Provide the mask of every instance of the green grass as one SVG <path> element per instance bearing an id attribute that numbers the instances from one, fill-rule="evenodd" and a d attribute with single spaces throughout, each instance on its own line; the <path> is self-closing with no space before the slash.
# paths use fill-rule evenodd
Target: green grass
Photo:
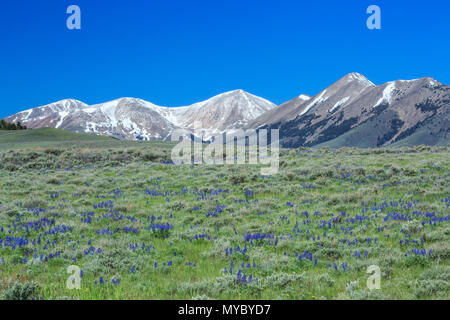
<path id="1" fill-rule="evenodd" d="M 88 134 L 81 134 L 53 128 L 40 128 L 42 129 L 26 130 L 20 130 L 8 131 L 0 130 L 0 149 L 11 149 L 26 148 L 51 145 L 54 146 L 63 146 L 66 144 L 77 144 L 89 142 L 109 142 L 113 139 L 107 137 Z"/>
<path id="2" fill-rule="evenodd" d="M 260 177 L 260 168 L 252 166 L 177 166 L 160 164 L 170 158 L 171 144 L 161 143 L 128 144 L 118 141 L 118 147 L 86 147 L 81 144 L 70 148 L 54 146 L 1 152 L 0 209 L 0 239 L 26 237 L 29 243 L 18 247 L 0 246 L 0 283 L 0 293 L 10 297 L 15 280 L 25 283 L 33 281 L 40 285 L 34 296 L 44 299 L 187 299 L 193 298 L 230 299 L 449 299 L 450 249 L 449 201 L 450 157 L 448 148 L 420 147 L 416 148 L 360 150 L 356 149 L 303 149 L 282 151 L 279 175 Z M 66 289 L 67 268 L 75 264 L 84 271 L 80 290 Z M 381 270 L 381 290 L 369 291 L 366 286 L 369 265 L 378 265 Z M 165 237 L 151 230 L 152 223 L 170 223 L 173 228 Z M 245 242 L 246 233 L 260 233 L 275 237 L 270 241 Z M 237 269 L 260 280 L 244 286 L 236 281 Z M 120 278 L 119 285 L 94 283 L 101 277 L 105 279 Z M 297 258 L 306 252 L 313 254 L 313 261 Z M 411 249 L 427 250 L 427 256 L 414 255 Z M 232 261 L 235 265 L 233 275 L 225 274 Z M 236 251 L 236 246 L 247 247 L 246 255 Z M 255 263 L 255 268 L 240 267 L 241 263 Z M 92 246 L 96 253 L 84 254 Z M 46 261 L 50 253 L 60 255 Z M 430 224 L 421 225 L 422 221 L 437 221 Z M 41 243 L 33 244 L 41 234 Z M 355 257 L 355 250 L 361 254 L 362 258 Z M 108 207 L 97 207 L 103 201 Z M 344 273 L 342 263 L 349 265 Z M 231 247 L 234 254 L 225 254 Z M 35 144 L 42 146 L 42 139 Z"/>
<path id="3" fill-rule="evenodd" d="M 12 131 L 0 130 L 0 150 L 20 150 L 50 148 L 66 149 L 73 148 L 87 148 L 96 149 L 117 148 L 136 147 L 145 148 L 147 147 L 152 148 L 157 147 L 161 149 L 166 149 L 171 148 L 172 144 L 163 142 L 137 142 L 117 140 L 109 137 L 82 133 L 77 133 L 59 129 L 51 128 L 41 128 L 32 130 L 22 130 Z"/>
<path id="4" fill-rule="evenodd" d="M 1 131 L 2 137 L 0 143 L 11 143 L 36 142 L 51 141 L 55 142 L 64 141 L 83 141 L 87 140 L 92 141 L 92 140 L 97 141 L 106 141 L 111 139 L 107 137 L 89 134 L 76 133 L 68 131 L 52 128 L 39 128 L 41 129 L 27 130 Z"/>

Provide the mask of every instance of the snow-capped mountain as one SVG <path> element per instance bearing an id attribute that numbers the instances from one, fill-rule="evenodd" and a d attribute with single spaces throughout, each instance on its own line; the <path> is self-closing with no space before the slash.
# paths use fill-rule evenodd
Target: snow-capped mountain
<path id="1" fill-rule="evenodd" d="M 292 120 L 299 116 L 306 114 L 311 109 L 318 109 L 327 108 L 331 105 L 329 110 L 333 109 L 334 110 L 346 103 L 348 103 L 351 97 L 355 97 L 364 92 L 364 90 L 375 85 L 362 75 L 357 73 L 350 73 L 328 88 L 324 90 L 312 98 L 303 94 L 289 101 L 251 121 L 247 127 L 275 126 L 278 124 Z"/>
<path id="2" fill-rule="evenodd" d="M 286 147 L 312 146 L 322 144 L 336 147 L 345 146 L 374 147 L 396 144 L 401 145 L 400 141 L 406 139 L 407 145 L 424 144 L 448 144 L 448 136 L 450 124 L 450 87 L 428 77 L 412 80 L 401 80 L 390 82 L 380 85 L 375 85 L 362 75 L 357 73 L 351 73 L 307 101 L 300 101 L 290 106 L 290 115 L 279 120 L 275 119 L 271 122 L 267 122 L 262 128 L 276 128 L 280 130 L 281 144 Z M 250 124 L 257 123 L 265 114 L 254 120 Z"/>
<path id="3" fill-rule="evenodd" d="M 180 127 L 193 129 L 196 126 L 200 125 L 205 132 L 205 139 L 209 139 L 213 135 L 225 131 L 230 132 L 235 129 L 239 129 L 245 126 L 249 121 L 254 119 L 268 111 L 276 107 L 276 105 L 267 100 L 248 93 L 242 90 L 237 90 L 221 94 L 203 102 L 197 103 L 179 112 L 176 123 Z"/>
<path id="4" fill-rule="evenodd" d="M 71 131 L 107 135 L 121 139 L 136 140 L 167 140 L 175 129 L 186 129 L 190 131 L 196 127 L 204 130 L 204 139 L 208 139 L 216 133 L 238 129 L 244 126 L 250 121 L 277 106 L 269 101 L 240 90 L 235 90 L 218 95 L 208 100 L 184 107 L 161 107 L 140 99 L 130 98 L 123 98 L 91 106 L 76 100 L 64 100 L 18 113 L 5 119 L 9 122 L 20 122 L 30 128 L 53 127 Z"/>
<path id="5" fill-rule="evenodd" d="M 27 110 L 6 118 L 8 122 L 21 122 L 30 128 L 53 127 L 71 131 L 105 135 L 127 140 L 169 140 L 174 130 L 183 129 L 185 136 L 193 133 L 199 138 L 197 129 L 202 129 L 203 139 L 208 141 L 214 135 L 225 131 L 229 133 L 241 128 L 246 129 L 279 129 L 281 146 L 290 147 L 325 145 L 336 147 L 346 146 L 369 147 L 424 144 L 431 145 L 450 145 L 450 87 L 428 77 L 412 80 L 400 80 L 376 85 L 359 73 L 350 73 L 341 79 L 312 97 L 303 94 L 277 107 L 269 101 L 240 90 L 230 91 L 189 106 L 172 108 L 158 106 L 143 100 L 132 98 L 124 98 L 91 106 L 76 100 L 64 100 L 44 106 Z"/>

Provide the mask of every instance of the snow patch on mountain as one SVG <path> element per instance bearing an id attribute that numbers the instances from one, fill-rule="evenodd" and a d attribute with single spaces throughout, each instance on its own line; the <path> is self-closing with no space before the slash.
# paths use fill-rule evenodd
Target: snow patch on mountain
<path id="1" fill-rule="evenodd" d="M 391 103 L 392 98 L 392 94 L 395 89 L 396 89 L 396 85 L 395 82 L 389 82 L 385 89 L 383 91 L 382 97 L 381 97 L 373 107 L 373 108 L 377 107 L 383 103 L 385 102 L 389 104 Z"/>
<path id="2" fill-rule="evenodd" d="M 327 97 L 325 98 L 323 97 L 327 91 L 328 90 L 325 90 L 301 112 L 300 115 L 301 116 L 305 114 L 313 107 L 319 103 L 326 101 L 329 98 Z"/>
<path id="3" fill-rule="evenodd" d="M 59 128 L 63 122 L 66 116 L 70 114 L 69 113 L 68 111 L 63 111 L 58 113 L 60 114 L 59 115 L 60 119 L 56 125 L 55 124 L 55 128 Z"/>
<path id="4" fill-rule="evenodd" d="M 107 102 L 98 106 L 98 107 L 102 113 L 106 115 L 108 117 L 109 121 L 113 127 L 116 127 L 118 123 L 118 121 L 115 115 L 118 103 L 118 100 L 114 100 L 114 101 Z"/>
<path id="5" fill-rule="evenodd" d="M 304 94 L 299 95 L 298 97 L 300 100 L 307 101 L 311 99 L 311 97 Z"/>
<path id="6" fill-rule="evenodd" d="M 344 105 L 350 98 L 351 97 L 346 97 L 342 99 L 335 104 L 329 111 L 330 113 L 334 111 L 336 109 Z"/>

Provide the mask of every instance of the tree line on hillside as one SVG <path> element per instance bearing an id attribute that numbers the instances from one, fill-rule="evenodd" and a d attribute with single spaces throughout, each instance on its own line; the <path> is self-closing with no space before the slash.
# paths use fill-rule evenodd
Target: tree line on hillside
<path id="1" fill-rule="evenodd" d="M 21 124 L 19 120 L 17 123 L 11 123 L 7 122 L 3 119 L 1 119 L 0 122 L 0 130 L 26 130 L 27 128 L 26 126 Z"/>

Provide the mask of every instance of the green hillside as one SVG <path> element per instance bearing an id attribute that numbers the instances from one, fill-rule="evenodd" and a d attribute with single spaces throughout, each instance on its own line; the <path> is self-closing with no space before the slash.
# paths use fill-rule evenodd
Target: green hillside
<path id="1" fill-rule="evenodd" d="M 22 150 L 40 148 L 46 148 L 51 147 L 65 149 L 78 148 L 84 148 L 101 149 L 137 147 L 138 148 L 161 148 L 165 149 L 173 147 L 171 143 L 163 142 L 151 142 L 131 141 L 119 140 L 104 136 L 99 136 L 90 134 L 76 133 L 64 130 L 51 128 L 40 128 L 42 129 L 11 131 L 0 130 L 0 150 Z"/>
<path id="2" fill-rule="evenodd" d="M 18 149 L 34 147 L 42 147 L 53 146 L 68 147 L 76 145 L 81 146 L 86 143 L 90 145 L 93 143 L 112 143 L 117 142 L 113 139 L 108 137 L 76 133 L 58 129 L 50 128 L 40 128 L 42 129 L 29 130 L 7 131 L 0 130 L 0 149 Z"/>
<path id="3" fill-rule="evenodd" d="M 52 128 L 43 128 L 31 130 L 0 131 L 1 137 L 0 143 L 9 142 L 33 142 L 50 141 L 54 141 L 89 140 L 111 140 L 110 138 L 102 136 L 98 136 L 89 134 L 76 133 L 64 130 Z"/>

